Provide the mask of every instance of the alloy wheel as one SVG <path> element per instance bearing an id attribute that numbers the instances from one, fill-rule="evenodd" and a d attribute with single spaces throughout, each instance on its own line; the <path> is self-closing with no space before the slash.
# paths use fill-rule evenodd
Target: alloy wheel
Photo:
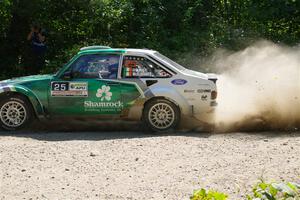
<path id="1" fill-rule="evenodd" d="M 160 130 L 169 128 L 173 123 L 175 119 L 175 113 L 172 107 L 169 105 L 165 103 L 157 103 L 150 108 L 148 116 L 149 121 L 151 124 L 151 125 Z"/>
<path id="2" fill-rule="evenodd" d="M 0 119 L 4 125 L 5 125 L 8 127 L 15 128 L 20 126 L 25 122 L 27 115 L 27 113 L 25 107 L 20 102 L 14 101 L 9 101 L 2 105 L 2 106 L 0 110 Z"/>

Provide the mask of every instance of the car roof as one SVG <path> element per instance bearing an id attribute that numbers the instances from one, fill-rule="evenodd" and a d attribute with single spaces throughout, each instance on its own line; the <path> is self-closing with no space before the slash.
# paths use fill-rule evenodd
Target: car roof
<path id="1" fill-rule="evenodd" d="M 81 48 L 78 54 L 95 53 L 106 53 L 104 52 L 111 53 L 139 53 L 152 54 L 156 52 L 157 51 L 147 49 L 143 49 L 125 48 L 113 48 L 106 46 L 89 46 Z"/>

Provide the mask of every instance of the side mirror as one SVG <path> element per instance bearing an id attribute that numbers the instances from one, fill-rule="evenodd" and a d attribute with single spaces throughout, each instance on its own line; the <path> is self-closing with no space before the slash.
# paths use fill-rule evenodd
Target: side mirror
<path id="1" fill-rule="evenodd" d="M 68 80 L 72 79 L 73 75 L 72 77 L 72 72 L 68 71 L 67 71 L 63 74 L 62 79 L 67 80 Z"/>

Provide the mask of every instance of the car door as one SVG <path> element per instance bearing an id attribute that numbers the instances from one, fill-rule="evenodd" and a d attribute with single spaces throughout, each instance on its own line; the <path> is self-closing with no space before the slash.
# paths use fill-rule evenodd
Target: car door
<path id="1" fill-rule="evenodd" d="M 121 88 L 120 83 L 116 81 L 120 62 L 120 55 L 116 54 L 86 54 L 78 57 L 65 71 L 61 77 L 54 78 L 50 83 L 49 98 L 49 111 L 51 116 L 91 116 L 95 115 L 99 116 L 120 115 L 124 106 L 121 97 Z"/>

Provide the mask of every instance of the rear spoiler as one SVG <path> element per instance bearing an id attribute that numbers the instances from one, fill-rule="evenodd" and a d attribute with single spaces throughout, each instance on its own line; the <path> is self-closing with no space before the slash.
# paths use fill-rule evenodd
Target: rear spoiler
<path id="1" fill-rule="evenodd" d="M 212 73 L 208 73 L 207 76 L 208 76 L 208 80 L 209 80 L 215 83 L 216 85 L 217 79 L 218 81 L 217 75 Z"/>

